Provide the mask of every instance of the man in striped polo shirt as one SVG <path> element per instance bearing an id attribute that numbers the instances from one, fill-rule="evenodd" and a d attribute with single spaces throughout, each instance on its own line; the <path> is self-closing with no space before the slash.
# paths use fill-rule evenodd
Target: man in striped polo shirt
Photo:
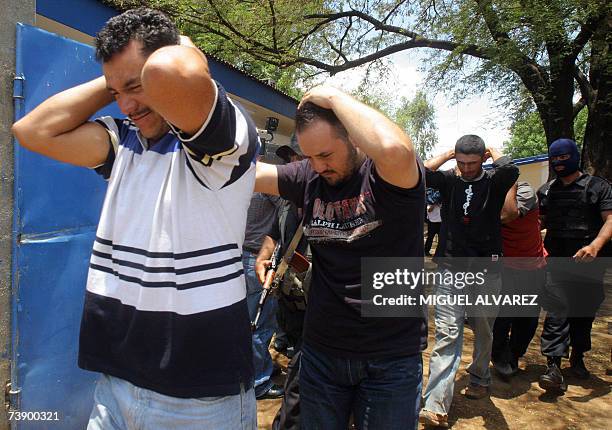
<path id="1" fill-rule="evenodd" d="M 258 143 L 255 127 L 240 105 L 230 100 L 222 87 L 211 78 L 205 56 L 188 39 L 180 37 L 173 23 L 164 14 L 142 7 L 112 18 L 96 37 L 96 56 L 102 61 L 104 76 L 52 96 L 12 127 L 21 145 L 57 160 L 92 168 L 109 181 L 90 263 L 80 337 L 79 366 L 103 374 L 96 387 L 94 407 L 89 422 L 89 429 L 140 428 L 173 428 L 256 429 L 250 325 L 241 255 L 248 206 L 254 185 L 254 164 Z M 127 119 L 100 118 L 91 123 L 88 118 L 115 99 Z"/>

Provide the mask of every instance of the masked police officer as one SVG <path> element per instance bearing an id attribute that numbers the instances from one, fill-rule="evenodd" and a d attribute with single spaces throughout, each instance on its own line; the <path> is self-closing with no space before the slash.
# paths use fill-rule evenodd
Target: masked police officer
<path id="1" fill-rule="evenodd" d="M 612 188 L 607 180 L 581 172 L 579 168 L 579 153 L 575 142 L 570 139 L 558 139 L 552 143 L 549 149 L 549 161 L 558 178 L 543 185 L 538 192 L 543 223 L 546 229 L 545 246 L 549 253 L 548 276 L 545 307 L 548 311 L 541 338 L 541 348 L 548 361 L 546 373 L 539 378 L 539 386 L 546 390 L 563 392 L 568 388 L 560 371 L 561 357 L 567 357 L 571 345 L 570 365 L 573 375 L 581 379 L 589 379 L 589 373 L 584 364 L 583 354 L 591 348 L 590 334 L 595 314 L 604 297 L 603 282 L 606 265 L 600 257 L 610 256 L 610 239 L 612 235 Z"/>

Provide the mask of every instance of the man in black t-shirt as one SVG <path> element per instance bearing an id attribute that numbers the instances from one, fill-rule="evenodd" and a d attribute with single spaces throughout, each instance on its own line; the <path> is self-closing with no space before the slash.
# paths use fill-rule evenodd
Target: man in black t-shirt
<path id="1" fill-rule="evenodd" d="M 518 168 L 493 148 L 486 149 L 483 139 L 474 135 L 465 135 L 458 140 L 454 149 L 425 162 L 427 186 L 439 190 L 442 197 L 442 222 L 440 238 L 434 260 L 451 272 L 476 271 L 476 266 L 464 267 L 462 263 L 469 259 L 479 264 L 487 264 L 485 282 L 481 285 L 474 284 L 461 289 L 457 285 L 436 284 L 436 295 L 449 296 L 467 295 L 474 304 L 478 296 L 499 294 L 501 287 L 501 276 L 489 262 L 497 261 L 502 254 L 502 246 L 500 214 L 507 193 L 519 176 Z M 452 403 L 455 375 L 460 363 L 463 343 L 463 331 L 466 314 L 466 302 L 450 302 L 435 306 L 436 335 L 429 366 L 429 380 L 424 396 L 424 406 L 419 418 L 426 425 L 448 426 L 448 412 Z M 474 346 L 472 363 L 467 370 L 470 374 L 470 383 L 465 391 L 466 397 L 474 399 L 485 397 L 488 393 L 491 380 L 489 368 L 492 342 L 492 330 L 495 319 L 495 307 L 472 307 L 470 311 L 471 326 L 474 332 Z M 460 175 L 454 170 L 438 171 L 439 166 L 455 157 Z M 482 164 L 490 157 L 494 160 L 493 169 L 484 171 Z"/>
<path id="2" fill-rule="evenodd" d="M 278 167 L 258 163 L 256 191 L 277 194 L 293 202 L 304 211 L 304 227 L 312 252 L 312 279 L 306 311 L 300 375 L 301 423 L 303 429 L 346 429 L 352 413 L 357 428 L 386 429 L 416 428 L 422 377 L 421 352 L 426 348 L 426 315 L 415 318 L 366 318 L 361 316 L 361 257 L 423 257 L 424 171 L 410 140 L 402 130 L 381 114 L 336 89 L 319 87 L 308 92 L 300 103 L 296 117 L 296 129 L 299 145 L 307 160 Z"/>

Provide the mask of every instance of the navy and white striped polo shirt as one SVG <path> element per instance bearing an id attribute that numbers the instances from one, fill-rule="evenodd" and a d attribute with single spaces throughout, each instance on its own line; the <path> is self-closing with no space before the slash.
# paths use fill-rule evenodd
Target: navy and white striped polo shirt
<path id="1" fill-rule="evenodd" d="M 259 144 L 256 130 L 250 118 L 238 104 L 230 100 L 218 84 L 214 107 L 198 134 L 187 139 L 178 132 L 167 134 L 149 148 L 147 141 L 129 121 L 106 117 L 96 120 L 108 129 L 113 147 L 106 163 L 95 170 L 110 179 L 91 257 L 80 339 L 79 364 L 84 369 L 106 373 L 126 380 L 138 386 L 176 397 L 191 398 L 239 394 L 241 384 L 248 389 L 253 379 L 250 325 L 246 302 L 246 290 L 241 257 L 247 212 L 255 181 L 255 158 Z"/>

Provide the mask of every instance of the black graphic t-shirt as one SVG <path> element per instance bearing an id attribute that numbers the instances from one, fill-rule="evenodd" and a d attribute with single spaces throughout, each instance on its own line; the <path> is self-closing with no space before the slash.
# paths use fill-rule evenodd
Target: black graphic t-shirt
<path id="1" fill-rule="evenodd" d="M 502 256 L 502 245 L 500 213 L 507 193 L 519 176 L 519 170 L 508 157 L 503 156 L 498 159 L 490 170 L 485 170 L 480 178 L 472 181 L 463 181 L 453 170 L 443 171 L 426 170 L 426 178 L 427 186 L 439 190 L 442 197 L 442 207 L 441 211 L 442 223 L 440 234 L 440 241 L 435 253 L 435 257 L 489 257 L 493 255 Z"/>
<path id="2" fill-rule="evenodd" d="M 304 342 L 337 356 L 356 358 L 375 358 L 416 354 L 426 348 L 427 325 L 426 318 L 363 318 L 360 313 L 361 257 L 423 257 L 424 189 L 424 170 L 419 159 L 421 178 L 418 185 L 411 189 L 405 189 L 388 184 L 378 175 L 371 159 L 366 159 L 357 172 L 346 182 L 337 186 L 330 185 L 313 170 L 307 160 L 278 167 L 278 180 L 280 195 L 304 210 L 305 233 L 311 246 L 313 271 L 305 322 Z"/>

